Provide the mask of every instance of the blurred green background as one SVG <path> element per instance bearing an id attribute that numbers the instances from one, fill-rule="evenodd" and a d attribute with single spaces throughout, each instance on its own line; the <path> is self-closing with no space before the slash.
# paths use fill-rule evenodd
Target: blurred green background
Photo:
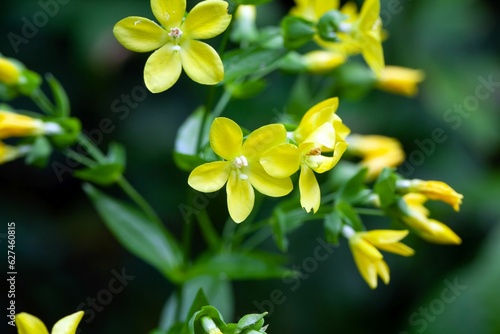
<path id="1" fill-rule="evenodd" d="M 391 269 L 391 283 L 372 292 L 359 275 L 345 241 L 292 291 L 294 285 L 280 280 L 234 283 L 236 317 L 253 312 L 278 288 L 284 294 L 267 319 L 270 333 L 499 333 L 500 283 L 500 140 L 500 5 L 494 1 L 450 0 L 382 0 L 382 17 L 390 38 L 384 43 L 386 63 L 422 69 L 427 73 L 418 98 L 414 100 L 373 90 L 361 99 L 341 97 L 339 114 L 355 133 L 381 134 L 400 138 L 409 158 L 422 148 L 416 143 L 430 138 L 434 128 L 444 129 L 446 141 L 439 144 L 418 163 L 401 171 L 406 177 L 443 180 L 465 196 L 461 212 L 455 214 L 447 205 L 433 204 L 433 217 L 449 224 L 464 240 L 459 247 L 431 245 L 412 237 L 406 240 L 417 252 L 411 259 L 388 255 L 386 259 Z M 69 92 L 74 115 L 80 118 L 87 133 L 99 140 L 103 150 L 111 140 L 121 142 L 127 147 L 128 161 L 127 177 L 155 207 L 170 229 L 179 236 L 183 222 L 178 206 L 188 200 L 187 173 L 178 170 L 171 159 L 176 131 L 182 122 L 205 98 L 206 88 L 193 83 L 183 74 L 177 86 L 160 95 L 146 94 L 141 73 L 148 54 L 134 54 L 121 47 L 112 36 L 112 27 L 118 20 L 131 15 L 152 17 L 148 1 L 79 0 L 39 1 L 3 1 L 0 5 L 0 53 L 17 58 L 35 72 L 54 74 Z M 21 160 L 0 167 L 0 210 L 2 254 L 6 254 L 5 235 L 8 221 L 16 221 L 16 304 L 18 312 L 25 311 L 38 316 L 49 326 L 107 288 L 115 270 L 135 277 L 98 312 L 90 323 L 82 323 L 82 333 L 145 333 L 157 326 L 162 307 L 173 288 L 159 273 L 124 250 L 108 232 L 81 189 L 81 183 L 66 173 L 60 181 L 51 167 L 41 170 L 25 166 Z M 270 85 L 257 99 L 231 102 L 228 115 L 250 128 L 269 123 L 287 108 L 288 95 L 294 76 L 276 73 L 269 78 Z M 324 236 L 320 222 L 307 224 L 290 236 L 289 266 L 301 266 L 318 245 L 317 238 Z M 259 8 L 259 24 L 275 26 L 292 5 L 291 1 L 274 1 Z M 48 12 L 48 19 L 19 44 L 12 45 L 9 32 L 22 36 L 22 28 L 35 17 L 43 23 L 40 11 Z M 208 207 L 214 217 L 226 201 L 222 192 Z M 99 136 L 96 130 L 104 117 L 112 120 L 113 130 Z M 476 90 L 490 80 L 488 97 L 478 98 Z M 33 108 L 29 101 L 21 99 L 14 103 L 15 108 Z M 270 239 L 264 248 L 279 252 Z M 53 160 L 64 163 L 63 155 L 54 155 Z M 221 227 L 225 217 L 223 213 L 217 226 Z M 58 7 L 45 7 L 49 3 L 57 3 Z M 198 249 L 204 248 L 200 238 Z"/>

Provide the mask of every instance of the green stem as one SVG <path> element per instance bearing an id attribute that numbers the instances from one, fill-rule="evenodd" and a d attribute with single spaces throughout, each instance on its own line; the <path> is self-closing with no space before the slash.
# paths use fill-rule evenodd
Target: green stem
<path id="1" fill-rule="evenodd" d="M 106 157 L 100 150 L 87 136 L 82 133 L 78 136 L 78 140 L 79 144 L 83 146 L 85 148 L 92 158 L 94 158 L 97 162 L 102 163 L 106 161 Z"/>
<path id="2" fill-rule="evenodd" d="M 203 236 L 210 248 L 214 250 L 218 248 L 221 242 L 219 237 L 210 219 L 206 210 L 202 210 L 198 213 L 197 217 Z"/>
<path id="3" fill-rule="evenodd" d="M 232 95 L 229 91 L 225 90 L 218 102 L 214 108 L 212 113 L 212 117 L 214 118 L 220 116 L 224 110 L 231 99 Z"/>
<path id="4" fill-rule="evenodd" d="M 138 205 L 151 221 L 160 227 L 162 231 L 165 227 L 154 210 L 149 204 L 131 185 L 126 179 L 122 177 L 116 182 L 126 194 Z"/>
<path id="5" fill-rule="evenodd" d="M 37 89 L 32 93 L 30 97 L 37 106 L 45 113 L 49 115 L 54 115 L 55 111 L 55 107 L 45 94 L 41 89 Z"/>
<path id="6" fill-rule="evenodd" d="M 68 157 L 72 159 L 77 162 L 78 162 L 87 167 L 92 167 L 96 166 L 96 162 L 93 160 L 71 149 L 66 149 L 63 153 Z"/>
<path id="7" fill-rule="evenodd" d="M 357 213 L 364 215 L 383 216 L 385 216 L 386 215 L 383 210 L 378 209 L 362 208 L 354 208 Z"/>

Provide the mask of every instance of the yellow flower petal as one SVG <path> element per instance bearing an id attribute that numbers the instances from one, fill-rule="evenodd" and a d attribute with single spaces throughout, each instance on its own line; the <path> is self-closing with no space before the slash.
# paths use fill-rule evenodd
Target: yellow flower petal
<path id="1" fill-rule="evenodd" d="M 152 11 L 155 17 L 165 28 L 169 28 L 180 27 L 183 18 L 186 10 L 186 0 L 151 0 L 151 5 Z"/>
<path id="2" fill-rule="evenodd" d="M 226 1 L 218 0 L 204 0 L 206 1 L 199 2 L 188 14 L 182 26 L 182 30 L 187 38 L 198 39 L 206 39 L 215 37 L 227 29 L 232 17 L 227 12 L 228 4 Z"/>
<path id="3" fill-rule="evenodd" d="M 0 83 L 4 83 L 8 85 L 12 85 L 18 83 L 20 78 L 21 73 L 17 66 L 11 61 L 5 58 L 0 57 Z"/>
<path id="4" fill-rule="evenodd" d="M 227 161 L 217 161 L 204 164 L 195 168 L 191 173 L 188 179 L 188 184 L 193 188 L 201 192 L 214 192 L 222 188 L 228 179 L 230 171 L 230 166 L 231 162 Z"/>
<path id="5" fill-rule="evenodd" d="M 173 86 L 180 76 L 182 69 L 181 61 L 179 53 L 173 49 L 174 45 L 169 43 L 156 51 L 149 57 L 146 63 L 144 71 L 144 78 L 146 86 L 152 93 L 158 93 L 166 90 Z"/>
<path id="6" fill-rule="evenodd" d="M 361 232 L 362 233 L 358 233 L 352 237 L 349 241 L 355 248 L 362 252 L 365 256 L 373 261 L 379 260 L 383 259 L 383 255 L 378 251 L 376 247 L 366 240 L 364 239 L 364 235 L 366 232 L 365 233 Z"/>
<path id="7" fill-rule="evenodd" d="M 308 71 L 315 73 L 321 74 L 329 72 L 342 64 L 347 60 L 346 56 L 342 53 L 334 51 L 319 50 L 315 50 L 304 54 L 303 58 L 305 65 Z"/>
<path id="8" fill-rule="evenodd" d="M 369 67 L 370 67 L 377 77 L 381 76 L 384 66 L 384 56 L 382 46 L 379 39 L 375 37 L 371 35 L 365 35 L 362 42 L 363 43 L 362 48 L 362 55 Z"/>
<path id="9" fill-rule="evenodd" d="M 227 160 L 232 160 L 240 154 L 243 138 L 243 134 L 241 129 L 235 122 L 228 118 L 222 117 L 217 117 L 212 123 L 209 136 L 210 145 L 214 152 L 219 156 Z"/>
<path id="10" fill-rule="evenodd" d="M 415 253 L 413 249 L 408 246 L 404 244 L 399 242 L 394 242 L 396 243 L 384 244 L 377 244 L 377 247 L 382 250 L 403 256 L 411 256 Z"/>
<path id="11" fill-rule="evenodd" d="M 388 266 L 386 262 L 382 260 L 380 261 L 378 261 L 375 263 L 376 269 L 378 276 L 380 276 L 382 280 L 386 285 L 389 284 L 390 280 L 390 271 Z"/>
<path id="12" fill-rule="evenodd" d="M 428 224 L 428 230 L 422 231 L 419 232 L 420 236 L 424 239 L 430 242 L 440 244 L 446 244 L 459 245 L 462 241 L 460 237 L 452 230 L 446 225 L 434 219 L 428 219 L 427 226 Z"/>
<path id="13" fill-rule="evenodd" d="M 287 195 L 293 189 L 293 185 L 289 177 L 283 178 L 275 178 L 266 173 L 262 166 L 257 161 L 249 165 L 248 179 L 253 186 L 260 192 L 265 195 L 272 197 L 279 197 Z"/>
<path id="14" fill-rule="evenodd" d="M 377 286 L 377 271 L 375 266 L 372 260 L 365 255 L 361 250 L 354 246 L 353 247 L 350 242 L 351 250 L 356 266 L 362 277 L 367 283 L 371 289 L 375 289 Z"/>
<path id="15" fill-rule="evenodd" d="M 261 157 L 260 162 L 265 171 L 270 175 L 277 178 L 281 178 L 288 177 L 293 174 L 299 169 L 300 165 L 300 153 L 296 145 L 288 144 L 282 144 L 274 147 L 266 151 Z"/>
<path id="16" fill-rule="evenodd" d="M 363 3 L 359 17 L 359 23 L 361 31 L 371 31 L 379 19 L 380 9 L 380 0 L 367 0 Z"/>
<path id="17" fill-rule="evenodd" d="M 242 149 L 242 154 L 245 155 L 248 161 L 259 160 L 260 156 L 265 152 L 273 147 L 286 142 L 286 131 L 285 127 L 281 124 L 270 124 L 261 127 L 252 132 L 248 137 L 244 143 Z"/>
<path id="18" fill-rule="evenodd" d="M 315 156 L 311 155 L 306 157 L 305 162 L 307 165 L 317 173 L 323 173 L 332 169 L 338 162 L 347 148 L 347 144 L 344 142 L 338 142 L 335 146 L 333 157 L 329 157 L 320 155 Z"/>
<path id="19" fill-rule="evenodd" d="M 15 319 L 16 326 L 19 334 L 49 334 L 47 329 L 41 320 L 34 316 L 27 313 L 21 312 L 23 313 L 16 314 Z"/>
<path id="20" fill-rule="evenodd" d="M 328 123 L 324 123 L 316 129 L 304 139 L 303 143 L 313 143 L 317 145 L 321 146 L 322 149 L 333 149 L 335 144 L 336 135 L 335 134 L 335 130 L 332 123 Z"/>
<path id="21" fill-rule="evenodd" d="M 19 137 L 35 135 L 43 134 L 45 129 L 43 121 L 28 116 L 6 111 L 0 111 L 0 139 L 12 137 Z"/>
<path id="22" fill-rule="evenodd" d="M 312 169 L 305 165 L 302 164 L 299 178 L 300 200 L 301 206 L 309 213 L 312 209 L 315 214 L 319 208 L 321 195 L 320 192 L 320 188 L 317 181 Z"/>
<path id="23" fill-rule="evenodd" d="M 231 217 L 237 224 L 243 221 L 248 217 L 252 210 L 254 205 L 254 196 L 255 196 L 253 188 L 249 181 L 240 178 L 237 171 L 233 170 L 230 174 L 226 189 L 227 193 L 228 210 Z"/>
<path id="24" fill-rule="evenodd" d="M 132 16 L 121 20 L 114 26 L 113 31 L 115 37 L 125 48 L 137 52 L 147 52 L 158 49 L 167 43 L 169 37 L 167 31 L 154 22 L 146 18 L 136 16 Z"/>
<path id="25" fill-rule="evenodd" d="M 18 148 L 13 146 L 7 145 L 4 143 L 0 141 L 0 164 L 13 160 L 17 158 L 21 155 L 21 153 Z"/>
<path id="26" fill-rule="evenodd" d="M 52 330 L 51 334 L 75 334 L 75 333 L 80 322 L 84 314 L 84 312 L 82 311 L 78 311 L 59 320 L 54 326 Z"/>
<path id="27" fill-rule="evenodd" d="M 385 66 L 375 87 L 388 92 L 398 94 L 409 97 L 415 96 L 418 92 L 418 84 L 424 80 L 425 76 L 424 72 L 420 70 L 416 70 L 397 66 Z"/>
<path id="28" fill-rule="evenodd" d="M 182 65 L 186 73 L 192 80 L 201 84 L 209 85 L 213 85 L 218 83 L 224 79 L 224 70 L 222 62 L 216 51 L 209 44 L 194 40 L 184 40 L 180 46 L 180 54 L 182 62 Z"/>
<path id="29" fill-rule="evenodd" d="M 372 244 L 378 247 L 381 244 L 386 244 L 398 242 L 404 238 L 408 235 L 408 230 L 372 230 L 368 232 L 363 232 L 359 233 L 362 237 L 364 239 L 368 241 Z"/>

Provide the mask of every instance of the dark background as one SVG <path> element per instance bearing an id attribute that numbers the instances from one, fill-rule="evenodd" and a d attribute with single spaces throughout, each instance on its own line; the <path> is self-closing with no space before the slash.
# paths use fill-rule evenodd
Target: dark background
<path id="1" fill-rule="evenodd" d="M 292 291 L 292 285 L 279 280 L 234 283 L 236 316 L 258 311 L 255 305 L 271 298 L 272 290 L 279 289 L 285 294 L 268 318 L 271 333 L 463 333 L 499 333 L 500 325 L 495 316 L 500 312 L 500 231 L 498 227 L 500 198 L 500 110 L 500 90 L 494 86 L 490 97 L 482 100 L 463 116 L 447 119 L 447 110 L 470 101 L 483 77 L 500 83 L 499 4 L 494 1 L 445 0 L 401 0 L 396 14 L 387 0 L 382 2 L 384 25 L 389 34 L 384 49 L 387 64 L 423 69 L 427 74 L 418 98 L 412 99 L 374 91 L 361 100 L 341 99 L 339 114 L 355 133 L 393 135 L 401 140 L 408 155 L 421 149 L 416 143 L 430 137 L 435 128 L 443 129 L 447 140 L 436 147 L 407 177 L 444 180 L 465 196 L 461 212 L 456 214 L 445 204 L 432 205 L 433 217 L 449 224 L 464 240 L 461 246 L 434 246 L 412 237 L 406 240 L 417 252 L 411 259 L 386 255 L 391 271 L 391 283 L 372 292 L 358 274 L 345 240 L 338 249 Z M 0 5 L 0 51 L 4 56 L 17 58 L 35 72 L 54 74 L 66 88 L 71 99 L 73 115 L 81 119 L 84 128 L 105 150 L 109 141 L 117 141 L 127 146 L 128 164 L 126 176 L 157 210 L 170 229 L 179 235 L 183 222 L 178 206 L 188 200 L 187 173 L 177 170 L 171 155 L 177 127 L 205 99 L 206 87 L 194 84 L 183 74 L 178 84 L 164 94 L 144 94 L 142 71 L 148 55 L 128 52 L 115 41 L 111 28 L 119 20 L 131 14 L 153 18 L 148 1 L 70 0 L 58 5 L 57 11 L 16 51 L 7 37 L 12 32 L 20 36 L 24 24 L 44 8 L 38 1 L 3 1 Z M 39 316 L 50 328 L 59 318 L 75 311 L 79 305 L 108 287 L 113 269 L 136 277 L 102 309 L 91 323 L 82 325 L 82 333 L 146 333 L 157 325 L 163 304 L 173 288 L 159 273 L 124 250 L 107 230 L 81 189 L 81 183 L 65 173 L 60 181 L 51 167 L 41 170 L 16 161 L 0 167 L 0 212 L 2 253 L 6 253 L 5 235 L 8 221 L 16 222 L 16 309 Z M 286 108 L 287 95 L 294 77 L 277 73 L 269 77 L 270 86 L 258 99 L 231 102 L 227 114 L 251 128 L 268 123 Z M 291 236 L 289 265 L 300 265 L 311 256 L 323 231 L 320 223 L 309 223 Z M 264 5 L 259 10 L 259 24 L 276 25 L 292 3 L 283 1 Z M 34 109 L 28 100 L 19 99 L 12 106 L 21 109 Z M 225 203 L 222 193 L 209 209 L 214 212 Z M 104 132 L 98 130 L 104 118 L 112 120 L 112 126 Z M 452 293 L 443 291 L 458 282 L 461 288 Z M 137 97 L 128 105 L 123 94 L 133 94 Z M 270 239 L 264 247 L 279 252 Z M 53 160 L 65 164 L 63 155 L 54 155 Z M 196 2 L 188 1 L 189 8 Z"/>

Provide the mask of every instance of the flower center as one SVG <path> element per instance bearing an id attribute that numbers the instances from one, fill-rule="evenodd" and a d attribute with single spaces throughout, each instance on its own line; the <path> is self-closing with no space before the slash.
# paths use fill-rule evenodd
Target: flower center
<path id="1" fill-rule="evenodd" d="M 171 28 L 169 33 L 168 35 L 173 38 L 175 39 L 179 39 L 182 36 L 183 32 L 177 27 L 173 27 L 175 28 Z"/>
<path id="2" fill-rule="evenodd" d="M 311 156 L 317 156 L 321 154 L 321 152 L 322 152 L 320 147 L 314 147 L 316 148 L 312 148 L 306 155 Z"/>
<path id="3" fill-rule="evenodd" d="M 240 168 L 248 166 L 248 162 L 245 156 L 241 155 L 241 156 L 235 158 L 233 162 L 234 166 L 235 166 L 239 169 L 242 169 Z"/>

